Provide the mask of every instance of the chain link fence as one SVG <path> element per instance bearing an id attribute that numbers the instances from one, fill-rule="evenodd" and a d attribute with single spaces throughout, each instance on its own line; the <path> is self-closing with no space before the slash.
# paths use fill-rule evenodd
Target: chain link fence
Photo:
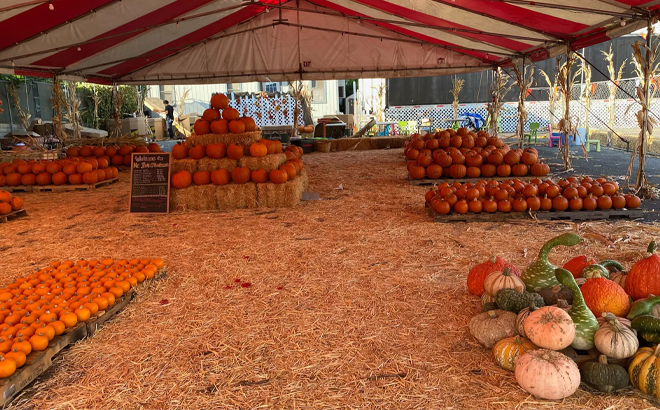
<path id="1" fill-rule="evenodd" d="M 577 84 L 573 86 L 570 107 L 571 117 L 578 120 L 577 127 L 585 127 L 587 119 L 589 129 L 607 129 L 610 116 L 610 86 L 614 85 L 608 81 L 591 83 L 590 90 L 586 90 L 586 84 Z M 385 111 L 387 121 L 416 121 L 421 124 L 422 118 L 431 118 L 434 128 L 450 128 L 454 121 L 454 112 L 451 104 L 439 105 L 406 106 L 388 107 Z M 529 90 L 526 102 L 528 117 L 524 130 L 529 130 L 529 123 L 540 123 L 540 130 L 547 130 L 551 119 L 555 125 L 563 116 L 564 102 L 561 93 L 552 113 L 549 105 L 550 87 L 536 87 Z M 614 130 L 639 128 L 635 114 L 641 109 L 641 105 L 635 101 L 640 78 L 633 78 L 619 81 L 615 99 L 615 117 Z M 509 133 L 515 132 L 518 120 L 517 102 L 509 102 L 504 104 L 500 114 L 500 124 L 502 132 Z M 650 110 L 650 116 L 660 123 L 660 88 L 658 82 L 654 82 L 651 87 L 653 100 Z M 458 116 L 469 113 L 476 113 L 485 118 L 487 117 L 486 103 L 459 104 Z M 591 92 L 591 103 L 588 115 L 585 104 L 585 94 Z"/>

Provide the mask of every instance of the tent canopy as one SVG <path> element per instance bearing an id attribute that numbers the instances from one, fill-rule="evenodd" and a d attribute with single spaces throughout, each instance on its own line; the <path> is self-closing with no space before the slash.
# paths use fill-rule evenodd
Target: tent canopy
<path id="1" fill-rule="evenodd" d="M 0 72 L 20 75 L 53 76 L 103 84 L 172 84 L 282 81 L 382 77 L 411 77 L 462 73 L 521 63 L 523 56 L 528 61 L 539 61 L 565 52 L 567 43 L 577 49 L 623 35 L 646 26 L 648 20 L 660 12 L 660 0 L 376 0 L 50 0 L 0 0 L 0 17 L 3 34 L 0 38 Z"/>

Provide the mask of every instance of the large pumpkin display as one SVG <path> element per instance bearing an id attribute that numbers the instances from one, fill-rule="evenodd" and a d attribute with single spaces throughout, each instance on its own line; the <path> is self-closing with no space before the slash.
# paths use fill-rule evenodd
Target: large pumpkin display
<path id="1" fill-rule="evenodd" d="M 503 271 L 504 268 L 508 267 L 510 271 L 511 275 L 520 276 L 520 271 L 514 266 L 502 258 L 494 256 L 491 256 L 488 260 L 475 266 L 468 272 L 467 281 L 467 286 L 470 293 L 475 295 L 480 296 L 485 292 L 484 283 L 485 280 L 488 275 L 493 272 Z"/>
<path id="2" fill-rule="evenodd" d="M 625 290 L 627 294 L 635 300 L 647 297 L 651 295 L 660 295 L 660 257 L 655 253 L 656 245 L 655 241 L 652 241 L 647 248 L 648 253 L 646 257 L 636 263 L 630 270 L 625 281 Z"/>
<path id="3" fill-rule="evenodd" d="M 539 349 L 526 352 L 516 361 L 515 374 L 516 380 L 523 389 L 533 395 L 540 398 L 550 400 L 560 400 L 573 394 L 578 388 L 580 384 L 580 373 L 577 364 L 568 357 L 558 352 L 546 349 Z"/>

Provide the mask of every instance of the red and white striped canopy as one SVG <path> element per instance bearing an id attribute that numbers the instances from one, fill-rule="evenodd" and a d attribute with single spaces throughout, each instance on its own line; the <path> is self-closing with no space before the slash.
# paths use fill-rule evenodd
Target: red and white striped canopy
<path id="1" fill-rule="evenodd" d="M 37 0 L 0 0 L 0 72 L 7 73 L 63 77 L 100 83 L 149 84 L 218 83 L 312 79 L 430 76 L 474 71 L 518 63 L 523 56 L 529 61 L 537 61 L 565 52 L 567 43 L 577 49 L 628 33 L 646 26 L 648 19 L 660 11 L 660 0 L 324 0 Z"/>

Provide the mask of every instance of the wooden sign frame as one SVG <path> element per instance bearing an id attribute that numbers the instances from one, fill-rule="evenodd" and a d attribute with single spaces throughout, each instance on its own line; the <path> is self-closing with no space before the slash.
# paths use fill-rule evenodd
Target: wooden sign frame
<path id="1" fill-rule="evenodd" d="M 130 184 L 129 205 L 129 213 L 146 215 L 151 214 L 168 214 L 170 211 L 170 186 L 171 172 L 172 158 L 171 153 L 167 152 L 134 153 L 131 154 Z M 165 155 L 168 157 L 167 178 L 167 201 L 166 212 L 132 212 L 133 196 L 133 186 L 134 163 L 135 155 L 144 156 L 152 156 Z"/>

